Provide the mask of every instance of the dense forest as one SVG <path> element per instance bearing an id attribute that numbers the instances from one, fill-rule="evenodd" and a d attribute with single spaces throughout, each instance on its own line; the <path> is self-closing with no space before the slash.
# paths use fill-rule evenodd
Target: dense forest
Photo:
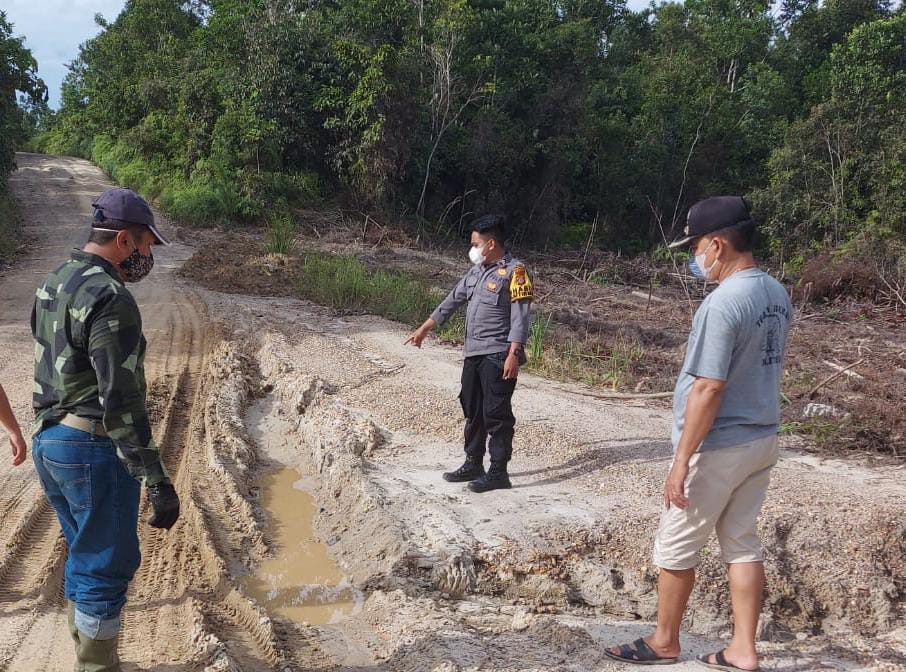
<path id="1" fill-rule="evenodd" d="M 124 183 L 156 199 L 164 209 L 185 222 L 254 222 L 324 198 L 335 198 L 400 222 L 442 233 L 456 233 L 473 212 L 505 212 L 521 244 L 536 246 L 582 244 L 592 234 L 600 246 L 629 253 L 652 249 L 675 230 L 688 204 L 707 194 L 746 193 L 765 225 L 765 251 L 793 266 L 817 252 L 869 253 L 874 261 L 902 264 L 906 225 L 906 12 L 884 0 L 787 0 L 773 6 L 759 0 L 689 0 L 632 12 L 622 0 L 131 0 L 112 23 L 97 17 L 102 32 L 82 45 L 63 87 L 60 111 L 32 110 L 25 116 L 39 131 L 32 146 L 44 151 L 90 157 Z M 29 63 L 20 64 L 18 89 L 34 87 Z"/>
<path id="2" fill-rule="evenodd" d="M 14 160 L 15 150 L 34 132 L 38 122 L 38 116 L 46 115 L 47 91 L 43 82 L 37 75 L 37 63 L 30 51 L 26 48 L 22 37 L 14 35 L 13 29 L 4 12 L 0 11 L 0 260 L 15 249 L 14 227 L 17 219 L 7 192 L 7 179 L 15 165 Z"/>
<path id="3" fill-rule="evenodd" d="M 0 11 L 0 191 L 5 188 L 6 179 L 14 164 L 15 149 L 34 132 L 39 112 L 46 109 L 47 91 L 43 82 L 37 75 L 38 65 L 32 54 L 24 45 L 24 37 L 13 35 L 13 29 L 4 12 Z"/>

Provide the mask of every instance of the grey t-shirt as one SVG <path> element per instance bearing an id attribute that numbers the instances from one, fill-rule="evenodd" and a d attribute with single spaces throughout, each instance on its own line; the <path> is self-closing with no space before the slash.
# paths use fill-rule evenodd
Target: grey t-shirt
<path id="1" fill-rule="evenodd" d="M 705 299 L 695 314 L 683 366 L 674 390 L 674 409 L 673 446 L 677 446 L 682 432 L 687 399 L 696 376 L 726 381 L 724 396 L 714 423 L 699 450 L 704 451 L 739 445 L 778 432 L 780 418 L 780 389 L 787 338 L 793 314 L 792 304 L 784 287 L 772 277 L 758 269 L 748 269 L 737 273 L 726 280 Z"/>

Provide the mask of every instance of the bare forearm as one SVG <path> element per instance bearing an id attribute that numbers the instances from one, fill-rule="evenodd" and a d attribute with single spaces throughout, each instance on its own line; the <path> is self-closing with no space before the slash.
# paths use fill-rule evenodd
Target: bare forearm
<path id="1" fill-rule="evenodd" d="M 14 415 L 9 401 L 4 389 L 0 385 L 0 424 L 9 435 L 15 436 L 21 434 L 21 429 Z"/>
<path id="2" fill-rule="evenodd" d="M 687 463 L 709 433 L 719 410 L 724 389 L 706 385 L 700 385 L 697 381 L 690 392 L 687 402 L 684 419 L 683 432 L 676 450 L 675 460 L 683 463 Z"/>

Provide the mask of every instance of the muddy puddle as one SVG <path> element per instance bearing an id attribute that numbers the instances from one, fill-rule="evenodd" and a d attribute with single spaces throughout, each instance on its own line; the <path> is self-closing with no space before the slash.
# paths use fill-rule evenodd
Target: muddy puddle
<path id="1" fill-rule="evenodd" d="M 256 482 L 259 493 L 259 502 L 267 517 L 267 531 L 272 543 L 273 555 L 260 563 L 251 574 L 240 579 L 245 592 L 274 615 L 300 622 L 318 625 L 338 623 L 358 609 L 363 598 L 329 554 L 327 546 L 316 539 L 313 525 L 318 509 L 312 493 L 313 479 L 292 466 L 299 463 L 298 448 L 291 439 L 292 426 L 275 412 L 268 398 L 251 407 L 246 417 L 246 429 L 270 464 Z"/>

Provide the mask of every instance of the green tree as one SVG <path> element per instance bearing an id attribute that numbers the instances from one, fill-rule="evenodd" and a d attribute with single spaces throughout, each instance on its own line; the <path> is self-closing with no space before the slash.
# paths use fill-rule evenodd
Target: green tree
<path id="1" fill-rule="evenodd" d="M 811 245 L 837 246 L 857 238 L 874 238 L 895 235 L 901 240 L 906 232 L 906 201 L 902 189 L 906 179 L 906 14 L 861 25 L 852 31 L 845 41 L 835 46 L 830 57 L 831 92 L 829 101 L 814 108 L 808 118 L 791 125 L 784 145 L 775 151 L 770 160 L 771 179 L 769 187 L 756 195 L 767 216 L 775 243 L 795 249 Z"/>
<path id="2" fill-rule="evenodd" d="M 781 6 L 780 18 L 781 23 L 776 45 L 770 57 L 772 64 L 784 77 L 795 94 L 796 105 L 790 111 L 802 115 L 807 115 L 811 108 L 828 99 L 831 91 L 832 66 L 830 58 L 834 46 L 844 41 L 849 33 L 859 25 L 887 16 L 890 10 L 890 0 L 828 0 L 820 4 L 817 0 L 786 0 Z"/>
<path id="3" fill-rule="evenodd" d="M 24 45 L 24 39 L 13 35 L 13 29 L 4 12 L 0 11 L 0 191 L 4 191 L 7 175 L 14 165 L 14 156 L 17 146 L 28 137 L 42 116 L 46 114 L 47 92 L 45 84 L 37 75 L 37 63 L 30 51 Z M 18 101 L 21 94 L 21 107 Z"/>
<path id="4" fill-rule="evenodd" d="M 91 156 L 123 182 L 157 197 L 179 217 L 250 222 L 275 206 L 330 188 L 345 200 L 439 234 L 459 234 L 473 213 L 490 210 L 506 213 L 518 240 L 540 246 L 594 233 L 598 244 L 631 252 L 650 248 L 674 232 L 690 202 L 713 193 L 753 193 L 768 217 L 776 250 L 836 244 L 871 228 L 902 236 L 904 132 L 899 32 L 887 0 L 786 0 L 775 15 L 766 0 L 692 0 L 663 3 L 635 13 L 618 0 L 130 0 L 115 21 L 98 20 L 103 32 L 83 45 L 63 86 L 61 111 L 54 116 L 30 107 L 23 123 L 51 127 L 40 136 L 50 150 Z"/>

